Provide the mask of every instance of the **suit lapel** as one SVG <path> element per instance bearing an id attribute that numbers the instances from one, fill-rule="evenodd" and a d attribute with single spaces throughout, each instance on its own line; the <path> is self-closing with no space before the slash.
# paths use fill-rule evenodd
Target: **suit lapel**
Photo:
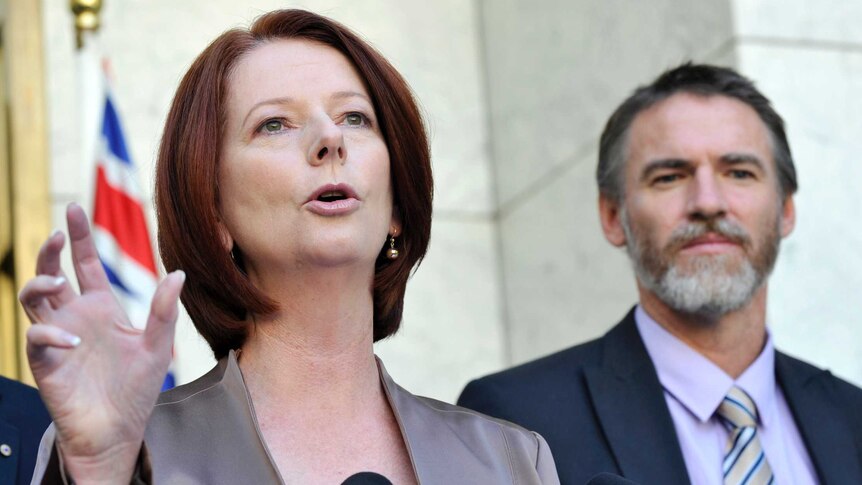
<path id="1" fill-rule="evenodd" d="M 818 477 L 823 484 L 862 483 L 862 471 L 858 462 L 856 445 L 850 429 L 844 421 L 843 413 L 829 397 L 831 393 L 828 385 L 832 377 L 830 373 L 802 363 L 780 352 L 776 352 L 776 376 L 802 436 Z"/>
<path id="2" fill-rule="evenodd" d="M 492 424 L 490 417 L 487 422 L 470 411 L 461 409 L 432 399 L 416 397 L 395 383 L 378 359 L 378 367 L 385 392 L 399 427 L 411 461 L 417 482 L 423 485 L 474 483 L 481 484 L 493 484 L 510 483 L 524 485 L 538 484 L 542 475 L 546 484 L 559 484 L 552 459 L 547 464 L 541 454 L 527 459 L 525 454 L 538 451 L 520 440 L 511 441 L 510 432 L 504 431 L 502 426 Z"/>
<path id="3" fill-rule="evenodd" d="M 8 456 L 0 456 L 0 482 L 5 483 L 13 483 L 17 480 L 18 460 L 20 453 L 20 432 L 18 427 L 0 417 L 0 443 L 9 447 L 13 452 Z M 0 415 L 5 415 L 5 408 L 8 404 L 3 402 L 6 383 L 0 375 Z M 8 405 L 10 406 L 15 405 L 14 401 Z"/>
<path id="4" fill-rule="evenodd" d="M 18 465 L 18 458 L 22 450 L 20 446 L 21 437 L 18 428 L 0 419 L 0 443 L 10 448 L 13 452 L 8 456 L 0 455 L 0 482 L 5 483 L 15 483 L 17 479 Z"/>
<path id="5" fill-rule="evenodd" d="M 421 484 L 432 483 L 450 483 L 452 478 L 444 476 L 448 471 L 446 460 L 438 451 L 449 446 L 459 446 L 464 444 L 458 442 L 457 438 L 450 440 L 450 434 L 447 428 L 434 425 L 433 421 L 422 415 L 422 409 L 410 404 L 414 397 L 395 383 L 386 370 L 379 358 L 376 359 L 384 391 L 394 414 L 411 461 L 416 478 L 417 483 Z M 440 443 L 447 443 L 441 447 Z"/>
<path id="6" fill-rule="evenodd" d="M 686 467 L 675 431 L 656 372 L 637 330 L 632 310 L 624 320 L 606 335 L 602 366 L 585 369 L 585 377 L 597 416 L 620 470 L 625 477 L 640 483 L 689 484 Z"/>

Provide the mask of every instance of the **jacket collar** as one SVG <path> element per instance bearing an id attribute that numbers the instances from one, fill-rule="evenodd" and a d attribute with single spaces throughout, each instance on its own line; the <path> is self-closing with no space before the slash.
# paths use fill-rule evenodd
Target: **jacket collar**
<path id="1" fill-rule="evenodd" d="M 424 436 L 440 435 L 441 429 L 423 429 L 428 423 L 423 418 L 421 411 L 410 405 L 417 398 L 396 383 L 387 372 L 381 360 L 375 356 L 379 376 L 387 399 L 395 417 L 411 461 L 418 483 L 434 483 L 434 447 L 427 446 L 429 440 L 420 438 Z M 235 418 L 252 425 L 274 473 L 278 474 L 278 470 L 262 436 L 250 397 L 237 361 L 237 353 L 232 349 L 226 357 L 220 360 L 215 368 L 198 381 L 201 385 L 189 390 L 191 394 L 199 391 L 201 387 L 219 386 L 233 402 L 241 404 L 234 409 L 241 410 L 243 415 Z"/>
<path id="2" fill-rule="evenodd" d="M 857 447 L 852 428 L 847 423 L 846 410 L 838 407 L 834 399 L 843 399 L 834 393 L 835 379 L 829 371 L 822 370 L 777 351 L 776 356 L 776 376 L 804 441 L 819 479 L 825 484 L 852 483 L 862 483 L 862 472 L 858 458 L 860 451 Z"/>
<path id="3" fill-rule="evenodd" d="M 621 322 L 607 333 L 603 339 L 603 351 L 600 365 L 584 369 L 588 389 L 599 421 L 621 472 L 629 479 L 641 483 L 686 484 L 690 483 L 671 415 L 667 407 L 659 379 L 636 327 L 633 308 Z"/>
<path id="4" fill-rule="evenodd" d="M 396 420 L 409 455 L 414 472 L 418 483 L 437 483 L 432 480 L 433 469 L 428 460 L 434 456 L 429 454 L 430 450 L 424 444 L 428 442 L 419 437 L 424 433 L 436 433 L 440 430 L 421 430 L 426 423 L 418 417 L 415 408 L 411 413 L 411 407 L 408 402 L 417 398 L 393 381 L 380 359 L 375 356 L 381 381 L 388 401 Z"/>
<path id="5" fill-rule="evenodd" d="M 585 369 L 586 381 L 597 415 L 621 472 L 628 478 L 641 483 L 689 483 L 684 460 L 656 371 L 637 330 L 632 309 L 622 321 L 605 335 L 601 365 Z M 776 377 L 798 426 L 819 478 L 823 484 L 844 483 L 862 483 L 862 471 L 857 457 L 859 453 L 852 430 L 846 423 L 845 410 L 836 405 L 834 388 L 835 379 L 830 373 L 776 351 L 775 356 Z M 661 451 L 657 453 L 645 452 L 644 447 Z"/>

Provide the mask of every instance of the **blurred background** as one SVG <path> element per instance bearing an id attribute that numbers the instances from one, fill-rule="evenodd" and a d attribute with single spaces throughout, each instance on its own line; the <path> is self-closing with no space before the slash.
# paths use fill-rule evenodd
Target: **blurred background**
<path id="1" fill-rule="evenodd" d="M 402 331 L 375 347 L 393 377 L 410 391 L 452 402 L 470 379 L 597 337 L 614 325 L 636 301 L 634 279 L 625 254 L 606 243 L 599 228 L 594 177 L 598 137 L 609 113 L 637 86 L 648 82 L 665 69 L 687 60 L 731 66 L 753 79 L 785 118 L 799 176 L 797 229 L 784 243 L 770 284 L 768 323 L 778 347 L 862 385 L 862 137 L 862 1 L 831 0 L 435 0 L 272 1 L 200 0 L 103 0 L 98 33 L 86 35 L 91 49 L 109 59 L 113 91 L 155 246 L 151 197 L 155 154 L 167 110 L 179 80 L 199 52 L 224 29 L 246 25 L 263 12 L 278 8 L 305 8 L 346 23 L 379 49 L 409 81 L 422 105 L 431 136 L 436 187 L 433 232 L 428 256 L 409 284 Z M 76 47 L 75 19 L 68 0 L 0 0 L 0 86 L 4 116 L 0 116 L 0 374 L 32 382 L 22 351 L 27 322 L 15 300 L 17 289 L 33 275 L 36 250 L 54 228 L 65 229 L 64 207 L 73 200 L 92 212 L 95 169 L 91 155 L 97 134 L 85 135 L 95 116 L 88 113 L 87 60 Z M 197 378 L 214 364 L 208 348 L 184 314 L 178 328 L 173 371 L 179 384 Z"/>

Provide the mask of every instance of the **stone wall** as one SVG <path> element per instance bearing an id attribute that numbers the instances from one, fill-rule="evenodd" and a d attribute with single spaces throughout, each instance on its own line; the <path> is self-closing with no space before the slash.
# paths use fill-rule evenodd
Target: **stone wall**
<path id="1" fill-rule="evenodd" d="M 796 230 L 784 242 L 781 255 L 770 283 L 768 321 L 778 346 L 787 352 L 824 367 L 858 384 L 862 384 L 862 229 L 859 223 L 862 210 L 862 61 L 862 33 L 858 28 L 862 15 L 862 3 L 831 0 L 817 2 L 764 0 L 735 0 L 733 4 L 736 50 L 739 69 L 755 79 L 759 87 L 770 97 L 785 120 L 799 178 L 800 190 L 795 198 L 797 217 Z"/>

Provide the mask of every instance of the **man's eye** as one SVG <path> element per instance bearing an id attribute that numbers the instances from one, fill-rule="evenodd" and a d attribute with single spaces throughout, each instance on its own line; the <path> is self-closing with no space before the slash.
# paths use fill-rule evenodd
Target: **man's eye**
<path id="1" fill-rule="evenodd" d="M 653 184 L 656 185 L 669 184 L 675 182 L 681 178 L 681 174 L 666 174 L 653 178 Z"/>
<path id="2" fill-rule="evenodd" d="M 279 120 L 269 120 L 262 125 L 261 130 L 267 133 L 276 133 L 284 129 L 284 123 Z"/>
<path id="3" fill-rule="evenodd" d="M 730 170 L 729 175 L 733 178 L 742 180 L 743 179 L 750 179 L 754 178 L 754 174 L 747 170 Z"/>
<path id="4" fill-rule="evenodd" d="M 365 118 L 363 114 L 357 113 L 348 113 L 345 118 L 345 124 L 349 126 L 363 126 L 365 123 Z"/>

